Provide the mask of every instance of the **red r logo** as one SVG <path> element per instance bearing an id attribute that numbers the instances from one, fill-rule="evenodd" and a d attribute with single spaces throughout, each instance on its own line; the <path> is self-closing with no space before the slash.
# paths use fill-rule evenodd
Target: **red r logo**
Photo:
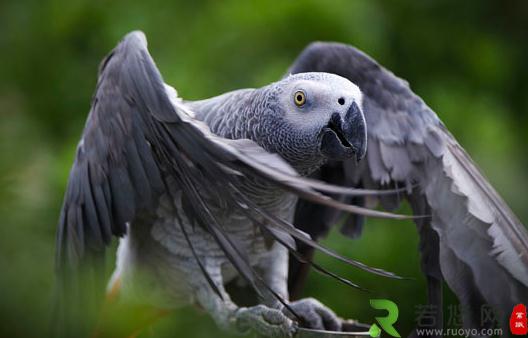
<path id="1" fill-rule="evenodd" d="M 528 335 L 527 310 L 525 304 L 517 304 L 514 308 L 511 315 L 510 320 L 510 329 L 513 335 Z"/>

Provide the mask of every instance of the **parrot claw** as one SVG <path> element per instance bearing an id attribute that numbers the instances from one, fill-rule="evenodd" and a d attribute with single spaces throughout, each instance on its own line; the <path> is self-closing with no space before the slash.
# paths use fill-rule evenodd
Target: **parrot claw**
<path id="1" fill-rule="evenodd" d="M 295 327 L 293 321 L 290 319 L 278 309 L 273 309 L 264 305 L 258 305 L 251 307 L 243 307 L 238 309 L 235 313 L 234 319 L 237 332 L 244 334 L 250 333 L 251 332 L 260 336 L 279 338 L 287 338 L 292 337 L 295 331 Z"/>
<path id="2" fill-rule="evenodd" d="M 302 321 L 299 325 L 306 328 L 312 329 L 334 331 L 341 331 L 341 326 L 342 319 L 337 316 L 334 312 L 317 300 L 313 298 L 307 298 L 292 302 L 288 305 Z M 287 315 L 291 315 L 287 309 L 282 309 Z"/>

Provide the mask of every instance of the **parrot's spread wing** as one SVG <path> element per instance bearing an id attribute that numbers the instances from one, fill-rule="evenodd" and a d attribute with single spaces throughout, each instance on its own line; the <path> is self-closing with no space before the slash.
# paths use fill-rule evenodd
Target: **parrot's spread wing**
<path id="1" fill-rule="evenodd" d="M 408 217 L 354 206 L 334 200 L 322 193 L 342 193 L 355 196 L 375 195 L 379 192 L 341 187 L 299 177 L 289 165 L 277 155 L 268 153 L 251 140 L 229 140 L 213 135 L 203 123 L 194 119 L 193 114 L 177 98 L 173 89 L 165 85 L 147 49 L 146 39 L 141 32 L 132 32 L 102 61 L 96 90 L 89 115 L 70 175 L 57 233 L 57 257 L 56 261 L 60 292 L 67 290 L 66 298 L 75 303 L 73 308 L 85 310 L 88 305 L 75 296 L 77 285 L 97 285 L 97 281 L 88 281 L 85 274 L 78 278 L 79 272 L 88 262 L 100 258 L 114 236 L 121 236 L 143 219 L 141 215 L 152 213 L 157 205 L 161 194 L 170 194 L 167 184 L 167 177 L 171 177 L 182 194 L 184 210 L 189 220 L 205 228 L 213 236 L 237 270 L 257 291 L 268 288 L 254 272 L 243 254 L 225 233 L 208 206 L 205 196 L 228 208 L 238 208 L 263 229 L 261 230 L 295 251 L 284 239 L 284 234 L 325 252 L 345 262 L 374 273 L 390 277 L 395 275 L 340 256 L 314 242 L 300 230 L 255 205 L 240 190 L 240 180 L 249 175 L 276 185 L 309 201 L 363 215 L 401 219 Z M 319 267 L 314 267 L 344 282 L 348 282 Z M 211 286 L 216 291 L 216 286 L 201 267 Z M 195 254 L 197 264 L 201 265 L 200 257 Z"/>
<path id="2" fill-rule="evenodd" d="M 526 230 L 431 109 L 411 91 L 407 83 L 382 67 L 367 55 L 350 46 L 336 43 L 313 43 L 304 50 L 290 69 L 288 73 L 313 72 L 329 72 L 345 77 L 359 86 L 364 95 L 364 111 L 367 123 L 368 137 L 367 161 L 357 164 L 352 161 L 341 163 L 329 163 L 316 174 L 317 178 L 336 184 L 369 188 L 404 186 L 408 191 L 403 195 L 380 196 L 379 201 L 385 209 L 391 210 L 399 205 L 400 197 L 406 196 L 415 213 L 433 215 L 428 219 L 416 219 L 421 238 L 422 267 L 428 276 L 441 280 L 442 275 L 464 305 L 469 305 L 469 311 L 477 311 L 480 319 L 480 305 L 487 303 L 500 311 L 510 311 L 517 302 L 528 299 L 528 235 Z M 330 226 L 336 222 L 340 211 L 302 201 L 296 212 L 296 225 L 316 238 L 325 234 Z M 352 236 L 360 234 L 363 219 L 362 215 L 349 215 L 343 226 L 343 232 Z M 364 203 L 364 197 L 340 197 L 347 202 Z M 293 277 L 291 288 L 301 281 Z M 299 279 L 302 269 L 294 271 Z"/>

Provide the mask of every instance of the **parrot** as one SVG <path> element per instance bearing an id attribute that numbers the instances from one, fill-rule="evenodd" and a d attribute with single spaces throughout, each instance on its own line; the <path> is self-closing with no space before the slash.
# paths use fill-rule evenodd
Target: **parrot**
<path id="1" fill-rule="evenodd" d="M 508 309 L 521 299 L 528 299 L 528 233 L 431 109 L 401 80 L 353 47 L 335 43 L 314 43 L 308 46 L 281 79 L 264 87 L 236 90 L 211 98 L 192 101 L 181 99 L 174 88 L 165 83 L 148 50 L 144 33 L 137 31 L 127 34 L 101 63 L 95 93 L 70 174 L 59 219 L 56 243 L 57 305 L 54 315 L 61 324 L 56 336 L 117 336 L 103 331 L 114 315 L 128 308 L 141 312 L 131 333 L 136 333 L 141 323 L 191 303 L 206 311 L 221 329 L 240 334 L 252 333 L 270 337 L 291 337 L 301 328 L 341 332 L 350 324 L 317 299 L 292 297 L 301 289 L 309 267 L 347 286 L 363 288 L 312 261 L 313 251 L 319 251 L 356 268 L 388 278 L 399 279 L 397 274 L 345 257 L 318 243 L 344 212 L 346 219 L 341 228 L 344 234 L 357 238 L 366 217 L 416 221 L 419 234 L 422 269 L 428 281 L 429 302 L 441 305 L 441 285 L 444 279 L 465 307 L 464 325 L 475 325 L 477 307 L 487 302 L 500 311 Z M 107 284 L 104 279 L 105 251 L 119 237 L 115 268 Z M 239 280 L 252 290 L 253 300 L 236 301 L 226 285 Z M 393 209 L 405 198 L 410 202 L 414 215 L 396 214 Z M 378 200 L 385 211 L 367 207 L 365 200 Z M 107 297 L 120 305 L 100 304 L 106 290 Z"/>

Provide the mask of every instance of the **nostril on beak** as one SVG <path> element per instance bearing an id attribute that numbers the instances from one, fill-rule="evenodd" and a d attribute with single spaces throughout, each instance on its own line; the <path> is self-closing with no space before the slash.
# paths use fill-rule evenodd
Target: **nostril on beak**
<path id="1" fill-rule="evenodd" d="M 345 103 L 345 99 L 342 97 L 341 96 L 338 100 L 338 102 L 340 105 L 344 105 Z"/>

